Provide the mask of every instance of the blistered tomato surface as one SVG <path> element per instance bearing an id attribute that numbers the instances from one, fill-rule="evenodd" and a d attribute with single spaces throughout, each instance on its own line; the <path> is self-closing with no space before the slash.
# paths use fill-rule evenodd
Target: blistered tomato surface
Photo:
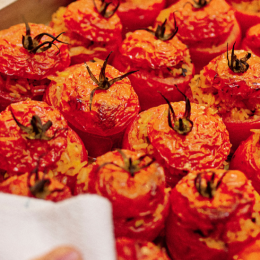
<path id="1" fill-rule="evenodd" d="M 25 24 L 18 24 L 0 32 L 0 64 L 1 62 L 0 71 L 2 73 L 11 76 L 16 76 L 24 78 L 39 80 L 43 79 L 50 75 L 54 75 L 56 71 L 60 71 L 69 66 L 70 61 L 67 44 L 56 42 L 55 43 L 57 47 L 53 46 L 47 50 L 41 53 L 31 53 L 23 47 L 22 42 L 22 36 L 26 34 L 26 29 Z M 56 37 L 58 34 L 51 28 L 47 26 L 39 24 L 30 24 L 32 38 L 41 33 L 48 33 L 53 35 Z M 41 42 L 48 41 L 53 39 L 47 36 L 43 36 Z"/>

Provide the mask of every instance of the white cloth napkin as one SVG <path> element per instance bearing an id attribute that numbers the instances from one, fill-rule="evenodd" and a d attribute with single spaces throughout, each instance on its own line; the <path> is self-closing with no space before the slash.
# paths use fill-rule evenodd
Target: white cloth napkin
<path id="1" fill-rule="evenodd" d="M 56 203 L 36 199 L 0 193 L 0 260 L 29 260 L 44 254 L 58 246 L 65 245 L 71 245 L 76 247 L 81 251 L 84 260 L 115 260 L 114 237 L 113 233 L 112 212 L 110 202 L 106 199 L 96 195 L 81 195 Z"/>

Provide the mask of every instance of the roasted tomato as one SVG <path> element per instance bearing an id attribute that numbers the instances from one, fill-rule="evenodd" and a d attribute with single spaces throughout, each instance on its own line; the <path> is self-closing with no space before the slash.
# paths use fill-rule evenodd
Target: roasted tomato
<path id="1" fill-rule="evenodd" d="M 232 51 L 232 52 L 223 54 L 214 59 L 201 71 L 200 75 L 196 75 L 192 80 L 190 85 L 192 93 L 192 100 L 201 104 L 205 104 L 217 110 L 217 111 L 222 118 L 229 132 L 233 151 L 237 148 L 240 142 L 248 138 L 250 134 L 250 129 L 255 129 L 260 127 L 260 119 L 259 121 L 260 109 L 259 89 L 260 83 L 259 79 L 260 67 L 260 58 L 248 52 L 242 50 L 238 51 L 234 51 L 234 45 Z"/>
<path id="2" fill-rule="evenodd" d="M 137 240 L 126 238 L 122 237 L 124 238 L 118 238 L 116 241 L 117 259 L 120 260 L 170 260 L 170 259 L 167 255 L 164 249 L 161 249 L 151 242 L 149 242 Z"/>
<path id="3" fill-rule="evenodd" d="M 90 156 L 95 157 L 101 155 L 110 150 L 115 146 L 120 147 L 124 131 L 128 125 L 137 115 L 140 109 L 138 98 L 131 85 L 129 79 L 125 78 L 128 74 L 123 75 L 113 67 L 107 64 L 108 56 L 105 62 L 99 60 L 95 62 L 89 62 L 85 64 L 71 66 L 62 72 L 56 77 L 52 77 L 52 81 L 48 89 L 44 98 L 47 103 L 59 109 L 68 121 L 70 125 L 78 134 L 81 137 Z M 99 80 L 95 77 L 99 76 Z"/>
<path id="4" fill-rule="evenodd" d="M 126 237 L 151 241 L 156 238 L 162 229 L 164 228 L 165 220 L 168 214 L 168 207 L 169 189 L 165 189 L 165 178 L 163 168 L 151 158 L 143 153 L 139 153 L 125 150 L 116 150 L 118 151 L 109 152 L 97 158 L 96 162 L 88 166 L 85 171 L 78 175 L 77 186 L 77 192 L 82 193 L 89 192 L 98 194 L 107 198 L 111 201 L 113 209 L 113 214 L 115 233 L 116 237 Z"/>
<path id="5" fill-rule="evenodd" d="M 54 177 L 70 187 L 73 191 L 77 174 L 80 168 L 87 164 L 87 156 L 86 151 L 82 142 L 75 132 L 69 128 L 66 121 L 59 111 L 51 107 L 44 102 L 36 101 L 23 101 L 11 105 L 4 111 L 0 115 L 0 168 L 2 173 L 8 172 L 6 177 L 16 174 L 31 172 L 36 166 L 40 157 L 39 171 L 47 172 L 49 176 Z"/>
<path id="6" fill-rule="evenodd" d="M 255 55 L 260 56 L 260 42 L 259 38 L 260 34 L 260 24 L 257 24 L 249 29 L 246 33 L 246 35 L 242 42 L 241 47 L 241 49 L 248 51 L 253 52 Z"/>
<path id="7" fill-rule="evenodd" d="M 86 61 L 93 60 L 94 57 L 102 59 L 105 59 L 110 52 L 116 50 L 121 43 L 122 39 L 122 25 L 120 20 L 116 13 L 118 5 L 109 4 L 101 0 L 80 0 L 72 3 L 66 7 L 60 7 L 57 12 L 53 15 L 51 25 L 57 32 L 65 32 L 65 39 L 70 43 L 69 50 L 72 64 L 78 64 Z"/>
<path id="8" fill-rule="evenodd" d="M 152 107 L 157 106 L 163 103 L 163 101 L 158 91 L 162 93 L 171 101 L 178 101 L 182 100 L 182 96 L 173 85 L 177 84 L 181 91 L 185 92 L 194 73 L 194 67 L 190 59 L 189 51 L 186 45 L 182 44 L 176 37 L 174 37 L 178 30 L 177 26 L 171 31 L 165 32 L 166 21 L 161 25 L 159 25 L 155 31 L 148 29 L 138 30 L 132 33 L 129 33 L 116 54 L 113 64 L 118 70 L 125 72 L 132 70 L 138 70 L 137 72 L 129 76 L 133 87 L 138 95 L 141 107 L 141 110 L 146 110 Z"/>
<path id="9" fill-rule="evenodd" d="M 256 194 L 250 182 L 241 171 L 207 170 L 200 172 L 194 172 L 190 173 L 181 180 L 172 191 L 170 198 L 171 206 L 166 228 L 166 240 L 169 251 L 173 259 L 178 260 L 192 260 L 196 259 L 207 260 L 219 259 L 223 260 L 232 259 L 241 249 L 254 240 L 256 236 L 260 233 L 260 216 L 259 218 L 260 205 L 256 198 Z"/>
<path id="10" fill-rule="evenodd" d="M 247 29 L 259 23 L 260 23 L 260 2 L 257 0 L 226 0 L 234 9 L 236 18 L 241 28 L 243 34 L 244 36 L 247 30 Z"/>
<path id="11" fill-rule="evenodd" d="M 29 98 L 34 99 L 41 99 L 46 87 L 50 82 L 47 78 L 48 76 L 53 75 L 58 71 L 60 71 L 69 66 L 70 60 L 67 45 L 59 39 L 63 39 L 51 28 L 47 26 L 39 24 L 28 24 L 27 23 L 13 26 L 0 32 L 0 111 L 4 110 L 9 104 L 24 100 Z"/>
<path id="12" fill-rule="evenodd" d="M 194 104 L 190 104 L 186 97 L 186 102 L 177 102 L 152 108 L 139 114 L 132 124 L 127 130 L 124 137 L 123 148 L 132 150 L 145 152 L 157 158 L 158 162 L 164 167 L 166 175 L 166 181 L 169 186 L 174 187 L 179 180 L 190 171 L 211 168 L 218 168 L 222 166 L 230 151 L 230 147 L 229 136 L 225 126 L 222 120 L 213 109 L 205 106 Z"/>
<path id="13" fill-rule="evenodd" d="M 117 13 L 123 25 L 123 34 L 127 33 L 127 32 L 136 30 L 141 28 L 145 28 L 154 24 L 154 21 L 158 15 L 160 11 L 164 8 L 166 0 L 144 0 L 146 1 L 140 0 L 121 0 L 119 8 Z"/>
<path id="14" fill-rule="evenodd" d="M 202 0 L 197 1 L 189 0 L 180 0 L 169 8 L 162 11 L 157 19 L 157 23 L 161 23 L 168 17 L 172 27 L 174 28 L 175 20 L 175 15 L 179 29 L 178 38 L 185 44 L 189 46 L 189 48 L 191 59 L 195 66 L 195 72 L 197 73 L 215 57 L 223 53 L 226 49 L 226 42 L 229 42 L 232 46 L 235 41 L 239 44 L 241 36 L 240 28 L 235 18 L 233 9 L 223 0 L 214 0 L 210 1 Z"/>
<path id="15" fill-rule="evenodd" d="M 260 130 L 252 130 L 254 133 L 245 141 L 241 143 L 236 151 L 233 156 L 230 163 L 230 169 L 233 169 L 242 171 L 247 177 L 249 179 L 252 181 L 252 184 L 258 193 L 260 193 L 260 138 Z"/>
<path id="16" fill-rule="evenodd" d="M 70 189 L 65 185 L 54 179 L 44 175 L 43 173 L 37 170 L 30 173 L 25 173 L 21 175 L 15 175 L 0 183 L 0 192 L 8 193 L 18 195 L 38 198 L 46 200 L 50 200 L 56 202 L 72 197 Z"/>

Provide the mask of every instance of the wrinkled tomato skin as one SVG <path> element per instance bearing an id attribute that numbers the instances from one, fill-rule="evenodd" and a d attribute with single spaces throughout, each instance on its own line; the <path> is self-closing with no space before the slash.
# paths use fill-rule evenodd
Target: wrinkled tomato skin
<path id="1" fill-rule="evenodd" d="M 56 71 L 60 71 L 69 66 L 70 62 L 70 59 L 67 45 L 62 43 L 56 42 L 55 43 L 59 49 L 54 46 L 47 50 L 41 53 L 35 53 L 37 54 L 29 53 L 22 45 L 22 35 L 26 35 L 26 29 L 24 24 L 18 24 L 0 32 L 0 72 L 6 75 L 14 76 L 31 79 L 40 80 L 50 75 L 54 75 Z M 51 28 L 47 26 L 39 24 L 30 24 L 32 38 L 41 33 L 49 33 L 55 36 L 58 34 Z M 41 42 L 53 40 L 49 37 L 44 35 Z"/>
<path id="2" fill-rule="evenodd" d="M 168 98 L 168 100 L 173 102 L 182 100 L 183 96 L 174 85 L 176 84 L 183 93 L 188 89 L 188 85 L 194 74 L 194 66 L 191 62 L 188 48 L 175 37 L 172 39 L 167 41 L 163 41 L 157 38 L 149 32 L 142 30 L 137 30 L 127 36 L 115 56 L 116 57 L 113 61 L 113 65 L 122 72 L 137 71 L 129 76 L 133 87 L 139 98 L 141 109 L 143 111 L 161 104 L 165 101 L 158 92 L 160 92 Z M 183 76 L 183 68 L 185 72 Z"/>
<path id="3" fill-rule="evenodd" d="M 129 0 L 125 1 L 122 1 L 118 9 L 117 13 L 123 25 L 123 35 L 130 31 L 134 31 L 138 29 L 145 28 L 146 28 L 153 25 L 155 20 L 159 13 L 164 7 L 166 2 L 165 0 L 154 0 L 138 1 L 141 3 L 137 3 L 137 1 Z"/>
<path id="4" fill-rule="evenodd" d="M 49 106 L 44 102 L 32 101 L 25 101 L 13 104 L 0 114 L 0 152 L 1 172 L 7 171 L 10 175 L 21 174 L 27 172 L 31 172 L 40 163 L 39 169 L 45 171 L 49 174 L 47 170 L 54 171 L 52 175 L 57 175 L 57 179 L 66 184 L 73 190 L 76 180 L 75 176 L 71 174 L 67 175 L 63 168 L 66 164 L 67 156 L 71 157 L 71 152 L 69 144 L 75 145 L 78 149 L 73 151 L 76 157 L 77 163 L 82 163 L 87 160 L 88 156 L 83 144 L 78 135 L 69 128 L 66 121 L 59 111 Z M 52 126 L 46 133 L 47 136 L 53 136 L 52 140 L 28 139 L 24 136 L 28 135 L 18 127 L 11 114 L 10 110 L 11 108 L 17 120 L 23 125 L 28 126 L 32 116 L 36 114 L 41 118 L 43 125 L 50 119 L 52 122 Z M 68 154 L 66 156 L 62 153 Z M 58 169 L 62 170 L 60 173 Z"/>
<path id="5" fill-rule="evenodd" d="M 200 259 L 204 260 L 231 259 L 243 248 L 252 242 L 259 233 L 260 229 L 258 221 L 259 217 L 259 201 L 257 201 L 257 196 L 250 182 L 243 173 L 239 171 L 213 170 L 208 170 L 209 178 L 214 174 L 215 186 L 221 181 L 211 199 L 199 193 L 199 188 L 195 186 L 195 182 L 197 175 L 205 172 L 194 172 L 190 173 L 181 180 L 172 191 L 170 199 L 171 203 L 170 214 L 167 220 L 166 231 L 166 241 L 170 254 L 174 260 L 187 260 Z M 248 225 L 244 225 L 244 221 L 247 221 L 249 226 L 251 224 L 255 228 L 248 229 Z M 256 213 L 258 220 L 251 220 Z M 206 179 L 200 187 L 206 187 Z"/>
<path id="6" fill-rule="evenodd" d="M 96 90 L 94 94 L 91 111 L 89 105 L 91 91 L 97 87 L 90 77 L 88 72 L 84 64 L 79 64 L 70 67 L 54 78 L 45 93 L 44 100 L 49 104 L 59 109 L 68 121 L 70 125 L 78 134 L 82 139 L 86 148 L 89 149 L 89 155 L 93 157 L 99 156 L 115 147 L 120 147 L 123 134 L 126 128 L 137 115 L 140 109 L 138 98 L 130 84 L 130 80 L 126 78 L 113 84 L 108 90 Z M 103 63 L 100 61 L 96 62 L 89 62 L 88 66 L 97 79 Z M 123 75 L 111 66 L 107 64 L 106 71 L 106 76 L 110 79 Z"/>
<path id="7" fill-rule="evenodd" d="M 241 38 L 241 31 L 238 23 L 235 18 L 233 9 L 223 0 L 211 0 L 204 8 L 193 8 L 194 1 L 180 0 L 170 7 L 162 11 L 156 20 L 156 23 L 162 23 L 167 18 L 172 27 L 174 28 L 175 18 L 179 28 L 178 37 L 183 43 L 189 46 L 192 61 L 195 66 L 195 74 L 199 73 L 202 68 L 212 59 L 226 51 L 226 42 L 228 42 L 230 48 L 235 42 L 239 45 Z"/>
<path id="8" fill-rule="evenodd" d="M 260 193 L 260 177 L 259 172 L 260 174 L 259 152 L 259 133 L 252 133 L 251 131 L 251 136 L 246 140 L 241 143 L 234 154 L 231 160 L 229 168 L 231 169 L 238 170 L 242 171 L 247 177 L 248 179 L 252 181 L 252 184 L 258 193 Z"/>
<path id="9" fill-rule="evenodd" d="M 86 193 L 87 192 L 97 194 L 107 198 L 112 204 L 115 237 L 120 237 L 125 236 L 131 238 L 147 240 L 151 241 L 156 238 L 163 229 L 165 225 L 165 221 L 168 215 L 169 209 L 169 189 L 165 189 L 165 178 L 163 169 L 156 161 L 149 165 L 151 158 L 147 156 L 141 160 L 140 164 L 144 167 L 131 175 L 129 171 L 121 168 L 124 164 L 122 157 L 118 151 L 113 151 L 105 154 L 97 158 L 94 164 L 88 166 L 85 171 L 79 174 L 76 189 L 76 194 Z M 122 150 L 128 158 L 132 158 L 133 163 L 145 153 L 137 153 L 126 150 Z"/>

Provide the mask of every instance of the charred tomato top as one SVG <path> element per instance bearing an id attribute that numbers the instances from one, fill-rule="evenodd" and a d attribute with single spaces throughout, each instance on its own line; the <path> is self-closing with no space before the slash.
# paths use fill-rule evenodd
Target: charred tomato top
<path id="1" fill-rule="evenodd" d="M 124 129 L 128 124 L 138 113 L 140 108 L 138 98 L 131 85 L 129 79 L 125 78 L 112 84 L 111 87 L 106 90 L 98 90 L 91 92 L 98 86 L 92 79 L 84 63 L 79 65 L 71 66 L 56 76 L 51 78 L 52 81 L 48 89 L 46 90 L 45 97 L 46 102 L 59 109 L 70 123 L 80 130 L 98 135 L 107 136 L 118 133 Z M 99 60 L 95 62 L 88 62 L 86 64 L 94 76 L 98 79 L 104 62 Z M 105 73 L 107 79 L 110 80 L 123 75 L 119 71 L 109 65 L 107 65 Z"/>
<path id="2" fill-rule="evenodd" d="M 55 45 L 53 45 L 45 51 L 38 53 L 31 52 L 24 48 L 22 42 L 22 37 L 26 35 L 26 28 L 25 24 L 18 24 L 0 32 L 0 64 L 1 62 L 0 72 L 6 75 L 38 80 L 43 79 L 50 75 L 54 75 L 56 71 L 60 71 L 69 66 L 70 61 L 67 44 L 58 41 L 54 41 Z M 42 33 L 48 33 L 56 37 L 59 35 L 50 27 L 40 24 L 34 24 L 30 23 L 30 33 L 32 38 Z M 41 38 L 40 43 L 54 40 L 50 37 L 45 35 Z"/>

